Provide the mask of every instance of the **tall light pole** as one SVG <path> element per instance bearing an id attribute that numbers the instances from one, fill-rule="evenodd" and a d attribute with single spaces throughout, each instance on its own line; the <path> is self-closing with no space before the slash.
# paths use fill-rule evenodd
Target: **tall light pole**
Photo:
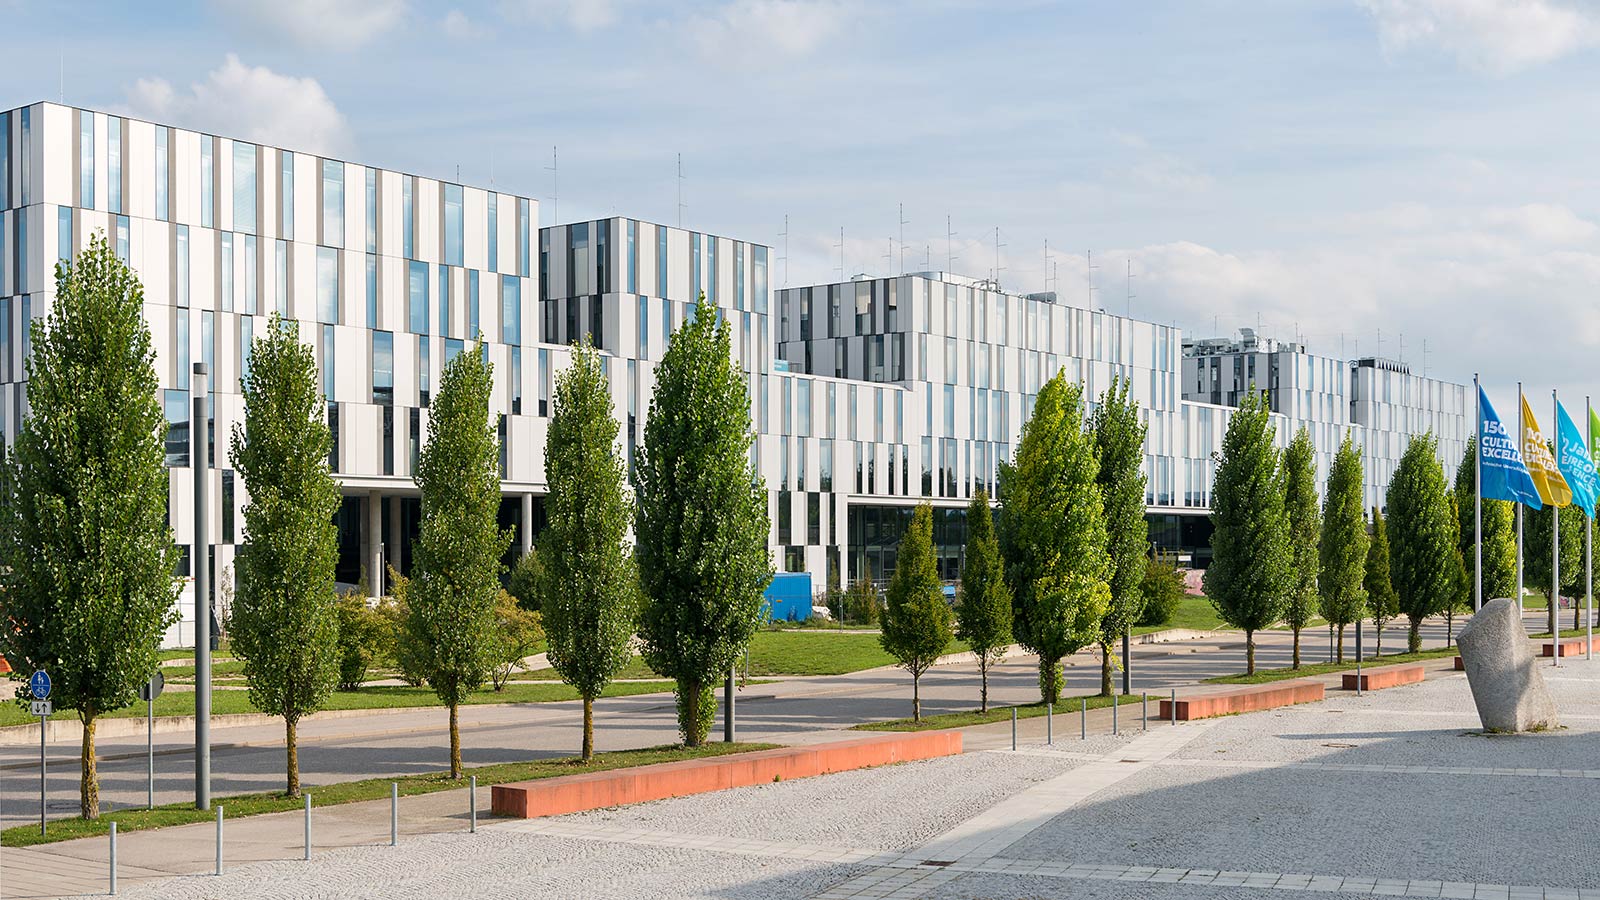
<path id="1" fill-rule="evenodd" d="M 210 756 L 209 723 L 211 704 L 211 647 L 208 496 L 209 454 L 208 369 L 204 362 L 193 365 L 191 433 L 192 437 L 191 468 L 194 478 L 194 536 L 191 558 L 193 570 L 196 638 L 195 651 L 196 678 L 195 689 L 195 807 L 200 810 L 210 809 Z"/>

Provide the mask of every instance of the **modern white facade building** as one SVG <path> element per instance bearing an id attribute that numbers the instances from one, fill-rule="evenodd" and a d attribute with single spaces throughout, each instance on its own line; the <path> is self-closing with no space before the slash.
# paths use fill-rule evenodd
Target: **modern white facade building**
<path id="1" fill-rule="evenodd" d="M 656 363 L 702 291 L 732 326 L 734 356 L 749 378 L 755 462 L 769 489 L 773 562 L 779 571 L 809 572 L 819 586 L 835 566 L 843 577 L 886 577 L 911 506 L 931 499 L 942 575 L 955 577 L 965 533 L 965 505 L 975 489 L 994 491 L 998 463 L 1009 456 L 1041 383 L 1059 368 L 1083 384 L 1090 402 L 1118 376 L 1126 377 L 1149 422 L 1146 456 L 1153 541 L 1205 553 L 1214 454 L 1252 366 L 1268 373 L 1286 438 L 1300 422 L 1313 426 L 1323 470 L 1345 427 L 1359 427 L 1369 449 L 1369 498 L 1378 497 L 1409 433 L 1433 428 L 1446 458 L 1459 458 L 1466 427 L 1466 389 L 1399 371 L 1380 361 L 1342 362 L 1309 356 L 1299 347 L 1193 349 L 1174 328 L 1065 304 L 1050 294 L 1022 295 L 951 273 L 927 272 L 772 290 L 766 246 L 621 217 L 540 228 L 538 203 L 531 198 L 49 103 L 0 112 L 0 432 L 9 443 L 26 412 L 23 367 L 31 322 L 46 315 L 54 295 L 53 266 L 102 231 L 141 277 L 170 427 L 171 521 L 180 546 L 193 542 L 188 417 L 192 362 L 210 366 L 215 438 L 211 459 L 213 568 L 224 576 L 240 540 L 244 496 L 228 460 L 228 435 L 243 416 L 238 384 L 252 339 L 274 313 L 294 320 L 317 353 L 336 445 L 333 464 L 345 497 L 339 516 L 341 582 L 408 563 L 419 512 L 413 470 L 441 365 L 481 333 L 496 371 L 492 408 L 502 442 L 503 525 L 517 532 L 507 561 L 524 551 L 542 524 L 543 452 L 553 377 L 567 362 L 566 344 L 587 334 L 605 353 L 625 453 L 631 459 L 648 411 Z"/>

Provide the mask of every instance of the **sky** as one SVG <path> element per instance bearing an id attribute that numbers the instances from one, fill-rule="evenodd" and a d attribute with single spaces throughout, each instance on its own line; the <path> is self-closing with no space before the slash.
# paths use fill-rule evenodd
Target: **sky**
<path id="1" fill-rule="evenodd" d="M 1549 389 L 1580 405 L 1588 392 L 1599 398 L 1600 283 L 1600 0 L 1087 0 L 1073 3 L 835 0 L 496 0 L 456 5 L 405 0 L 236 0 L 158 4 L 0 0 L 8 57 L 0 108 L 53 99 L 215 132 L 538 197 L 543 224 L 622 214 L 772 245 L 775 287 L 931 268 L 1000 279 L 1004 286 L 1178 325 L 1198 337 L 1252 327 L 1332 356 L 1381 354 L 1460 383 L 1481 372 L 1503 417 L 1514 416 L 1514 381 L 1523 380 L 1536 410 L 1549 410 Z"/>

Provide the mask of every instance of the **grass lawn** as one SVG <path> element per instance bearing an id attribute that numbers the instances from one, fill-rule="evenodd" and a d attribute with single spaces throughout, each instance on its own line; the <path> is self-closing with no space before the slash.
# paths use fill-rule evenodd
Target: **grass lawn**
<path id="1" fill-rule="evenodd" d="M 432 690 L 426 687 L 384 687 L 366 687 L 356 692 L 333 692 L 324 708 L 329 710 L 380 709 L 441 706 Z M 471 694 L 466 705 L 547 702 L 579 699 L 576 691 L 563 683 L 518 684 L 513 682 L 500 692 L 486 689 Z M 156 700 L 155 711 L 158 716 L 194 715 L 194 694 L 190 691 L 166 691 Z M 250 705 L 247 691 L 213 691 L 211 712 L 215 715 L 259 712 Z M 671 682 L 613 683 L 603 694 L 608 697 L 671 691 Z M 0 726 L 34 723 L 38 720 L 14 703 L 0 704 Z M 137 702 L 131 706 L 109 713 L 105 717 L 142 717 L 146 715 L 146 704 Z M 53 718 L 62 720 L 77 719 L 76 712 L 61 710 Z"/>
<path id="2" fill-rule="evenodd" d="M 1299 669 L 1286 668 L 1260 669 L 1253 675 L 1237 674 L 1206 679 L 1206 683 L 1243 684 L 1260 684 L 1289 679 L 1348 671 L 1352 671 L 1357 667 L 1352 654 L 1344 663 L 1303 664 Z M 1368 668 L 1385 665 L 1423 661 L 1458 655 L 1458 649 L 1453 647 L 1430 649 L 1415 653 L 1386 654 L 1380 657 L 1365 659 L 1361 665 Z"/>
<path id="3" fill-rule="evenodd" d="M 1133 629 L 1132 634 L 1139 635 L 1177 628 L 1207 631 L 1229 628 L 1219 618 L 1209 599 L 1203 596 L 1186 596 L 1179 604 L 1171 619 L 1165 624 L 1153 626 L 1140 626 Z"/>
<path id="4" fill-rule="evenodd" d="M 750 644 L 749 674 L 752 678 L 773 676 L 836 675 L 894 664 L 895 660 L 879 646 L 878 634 L 847 630 L 808 629 L 791 631 L 758 631 Z M 659 677 L 649 669 L 641 658 L 636 657 L 618 673 L 617 678 L 648 678 Z M 560 680 L 552 668 L 517 674 L 518 678 L 541 680 Z M 946 652 L 952 654 L 968 651 L 967 644 L 954 640 Z"/>
<path id="5" fill-rule="evenodd" d="M 316 807 L 388 798 L 391 783 L 397 783 L 402 797 L 467 787 L 466 775 L 476 775 L 480 787 L 506 783 L 770 749 L 776 744 L 715 742 L 692 749 L 679 746 L 666 746 L 641 750 L 598 753 L 587 766 L 570 757 L 466 768 L 462 780 L 451 780 L 443 773 L 354 781 L 307 789 Z M 98 820 L 65 819 L 49 821 L 46 835 L 41 836 L 37 825 L 14 826 L 0 833 L 0 846 L 19 847 L 107 834 L 110 821 L 117 821 L 119 833 L 166 826 L 214 821 L 214 812 L 195 810 L 189 802 L 158 807 L 153 810 L 133 809 L 104 814 Z M 303 801 L 270 793 L 215 798 L 228 819 L 301 809 Z"/>
<path id="6" fill-rule="evenodd" d="M 971 711 L 924 716 L 919 723 L 907 718 L 854 725 L 851 730 L 904 732 L 967 727 L 1009 721 L 1012 709 L 1016 710 L 1019 720 L 1044 716 L 1047 711 L 1043 703 L 1014 706 L 991 706 L 987 712 Z M 1114 698 L 1094 695 L 1064 697 L 1054 711 L 1057 717 L 1079 712 L 1085 699 L 1090 710 L 1111 707 Z M 1115 695 L 1119 705 L 1138 704 L 1142 701 L 1140 695 Z"/>

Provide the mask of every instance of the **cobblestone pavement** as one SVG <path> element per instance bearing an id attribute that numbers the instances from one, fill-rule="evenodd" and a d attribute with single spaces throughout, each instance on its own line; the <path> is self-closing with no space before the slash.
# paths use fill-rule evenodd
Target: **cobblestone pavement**
<path id="1" fill-rule="evenodd" d="M 816 898 L 884 897 L 953 900 L 1048 897 L 1265 900 L 1287 890 L 1324 892 L 1342 897 L 1600 898 L 1600 662 L 1568 661 L 1549 679 L 1566 727 L 1546 735 L 1486 736 L 1479 732 L 1466 682 L 1459 675 L 1357 697 L 1337 694 L 1322 703 L 1127 734 L 996 751 L 542 820 L 487 822 L 477 833 L 409 838 L 399 848 L 359 847 L 319 854 L 313 862 L 285 861 L 240 866 L 224 876 L 169 879 L 129 887 L 128 897 L 357 897 Z"/>

